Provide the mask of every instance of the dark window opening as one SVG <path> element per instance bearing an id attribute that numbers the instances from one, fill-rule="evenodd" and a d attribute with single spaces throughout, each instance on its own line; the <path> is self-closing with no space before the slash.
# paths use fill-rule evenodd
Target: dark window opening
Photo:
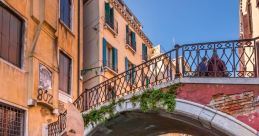
<path id="1" fill-rule="evenodd" d="M 72 7 L 71 9 L 72 5 L 71 0 L 61 0 L 60 3 L 60 18 L 65 25 L 70 28 L 71 28 L 71 11 Z"/>

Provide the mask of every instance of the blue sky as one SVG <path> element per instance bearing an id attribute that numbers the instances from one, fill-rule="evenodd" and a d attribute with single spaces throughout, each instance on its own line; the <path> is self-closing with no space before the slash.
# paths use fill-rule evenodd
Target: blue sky
<path id="1" fill-rule="evenodd" d="M 165 50 L 169 50 L 173 47 L 174 39 L 177 44 L 191 43 L 213 41 L 239 39 L 239 0 L 124 0 L 128 6 L 137 17 L 140 21 L 144 28 L 143 29 L 146 34 L 154 44 L 161 44 Z"/>

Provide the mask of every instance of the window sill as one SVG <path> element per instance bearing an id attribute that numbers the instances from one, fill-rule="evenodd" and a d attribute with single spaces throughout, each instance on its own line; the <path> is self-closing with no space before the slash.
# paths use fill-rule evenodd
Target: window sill
<path id="1" fill-rule="evenodd" d="M 12 68 L 13 68 L 21 72 L 22 73 L 26 73 L 23 69 L 11 63 L 0 57 L 0 61 L 4 63 Z"/>
<path id="2" fill-rule="evenodd" d="M 126 44 L 126 48 L 130 50 L 134 55 L 136 52 L 129 44 Z"/>
<path id="3" fill-rule="evenodd" d="M 115 38 L 118 34 L 112 27 L 111 28 L 109 24 L 105 23 L 104 28 L 109 30 L 114 36 Z"/>
<path id="4" fill-rule="evenodd" d="M 66 30 L 74 37 L 75 37 L 75 35 L 72 30 L 72 28 L 69 28 L 60 18 L 59 20 L 60 24 L 65 27 Z M 72 26 L 71 25 L 71 27 L 72 27 Z"/>
<path id="5" fill-rule="evenodd" d="M 59 100 L 65 103 L 72 103 L 73 102 L 72 97 L 71 95 L 64 92 L 60 90 L 59 89 L 59 93 L 58 97 L 59 95 L 58 100 Z"/>
<path id="6" fill-rule="evenodd" d="M 104 69 L 109 71 L 115 75 L 119 74 L 117 73 L 119 72 L 117 72 L 111 68 L 107 66 L 105 66 Z"/>

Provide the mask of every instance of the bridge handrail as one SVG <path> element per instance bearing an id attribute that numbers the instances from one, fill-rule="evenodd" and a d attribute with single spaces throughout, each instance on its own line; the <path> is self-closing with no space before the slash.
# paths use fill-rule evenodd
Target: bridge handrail
<path id="1" fill-rule="evenodd" d="M 125 94 L 134 92 L 137 89 L 143 88 L 147 88 L 151 84 L 157 84 L 180 77 L 199 77 L 203 76 L 222 77 L 248 78 L 257 77 L 258 69 L 257 70 L 258 48 L 257 50 L 259 36 L 255 38 L 251 39 L 234 40 L 214 42 L 200 43 L 190 44 L 176 45 L 176 48 L 169 51 L 134 67 L 115 76 L 89 89 L 85 89 L 78 98 L 74 101 L 74 105 L 81 111 L 84 111 L 96 106 L 97 105 L 108 101 L 117 97 L 118 98 Z M 225 65 L 225 69 L 224 72 L 220 72 L 210 71 L 203 73 L 197 68 L 200 63 L 202 58 L 201 54 L 208 58 L 213 55 L 218 53 L 218 58 L 222 65 Z M 250 50 L 250 53 L 247 51 Z"/>

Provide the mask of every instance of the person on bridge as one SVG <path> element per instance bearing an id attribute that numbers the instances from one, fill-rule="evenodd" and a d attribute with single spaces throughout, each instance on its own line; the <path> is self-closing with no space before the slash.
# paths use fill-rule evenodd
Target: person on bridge
<path id="1" fill-rule="evenodd" d="M 202 77 L 207 76 L 208 76 L 208 72 L 207 74 L 208 70 L 208 68 L 207 57 L 203 57 L 202 60 L 201 64 L 200 62 L 199 64 L 196 71 L 198 72 L 198 76 Z"/>
<path id="2" fill-rule="evenodd" d="M 226 69 L 227 71 L 226 67 L 225 62 L 220 59 L 216 51 L 214 51 L 212 56 L 210 60 L 208 62 L 208 76 L 221 77 L 227 76 Z"/>

